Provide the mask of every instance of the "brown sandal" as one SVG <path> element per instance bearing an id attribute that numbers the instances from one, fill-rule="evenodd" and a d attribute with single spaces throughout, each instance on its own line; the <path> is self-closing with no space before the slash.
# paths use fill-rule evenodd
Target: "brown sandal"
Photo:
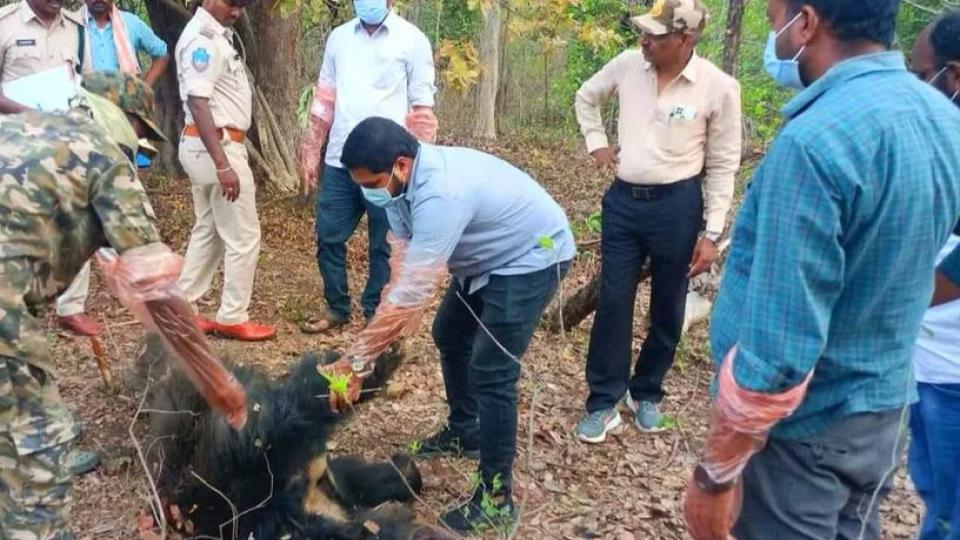
<path id="1" fill-rule="evenodd" d="M 308 334 L 318 334 L 327 332 L 336 328 L 348 324 L 349 318 L 338 319 L 327 315 L 325 316 L 308 318 L 300 327 L 301 332 Z"/>

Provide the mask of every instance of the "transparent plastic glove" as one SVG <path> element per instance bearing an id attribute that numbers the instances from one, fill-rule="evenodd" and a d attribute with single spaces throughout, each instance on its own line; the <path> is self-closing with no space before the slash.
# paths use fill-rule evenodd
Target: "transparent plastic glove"
<path id="1" fill-rule="evenodd" d="M 304 133 L 299 152 L 299 164 L 301 184 L 301 193 L 306 194 L 312 192 L 316 189 L 323 146 L 331 125 L 316 116 L 310 115 L 308 126 Z"/>
<path id="2" fill-rule="evenodd" d="M 178 364 L 210 406 L 224 414 L 235 429 L 241 429 L 248 418 L 244 390 L 232 374 L 226 370 L 214 354 L 206 338 L 197 327 L 192 309 L 185 300 L 176 283 L 183 260 L 162 243 L 156 243 L 127 251 L 120 257 L 112 249 L 99 251 L 97 257 L 109 285 L 121 301 L 148 330 L 158 333 L 167 349 L 179 360 Z"/>
<path id="3" fill-rule="evenodd" d="M 424 107 L 412 110 L 406 116 L 405 123 L 408 130 L 418 139 L 423 142 L 434 143 L 436 140 L 438 128 L 438 121 L 431 108 Z"/>
<path id="4" fill-rule="evenodd" d="M 375 360 L 392 344 L 416 329 L 428 304 L 433 297 L 439 283 L 447 274 L 446 264 L 438 254 L 430 252 L 410 252 L 406 243 L 389 233 L 387 238 L 392 250 L 390 259 L 391 279 L 382 293 L 380 306 L 371 322 L 357 337 L 345 356 L 350 361 L 363 361 L 367 366 L 359 375 L 366 376 L 372 371 Z"/>
<path id="5" fill-rule="evenodd" d="M 316 189 L 318 171 L 323 146 L 333 122 L 334 114 L 336 91 L 335 87 L 318 81 L 314 90 L 314 95 L 309 114 L 308 125 L 303 137 L 299 153 L 299 163 L 301 179 L 301 193 L 308 193 Z"/>
<path id="6" fill-rule="evenodd" d="M 777 422 L 793 413 L 803 400 L 813 373 L 809 373 L 802 383 L 779 394 L 760 393 L 745 389 L 737 384 L 733 374 L 733 365 L 738 347 L 734 347 L 726 356 L 721 366 L 718 380 L 719 390 L 711 410 L 711 420 L 701 465 L 714 482 L 725 483 L 737 479 L 752 455 L 761 449 L 766 443 L 769 432 Z"/>

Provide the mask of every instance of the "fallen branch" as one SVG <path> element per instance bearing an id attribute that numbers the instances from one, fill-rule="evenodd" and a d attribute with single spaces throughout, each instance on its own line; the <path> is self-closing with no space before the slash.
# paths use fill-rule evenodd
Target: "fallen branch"
<path id="1" fill-rule="evenodd" d="M 139 416 L 142 412 L 144 404 L 148 395 L 150 386 L 150 368 L 148 368 L 145 387 L 138 408 L 133 417 L 128 427 L 128 433 L 137 453 L 139 459 L 147 478 L 153 498 L 151 502 L 151 509 L 154 513 L 154 517 L 160 525 L 161 531 L 160 540 L 166 540 L 167 524 L 164 508 L 142 448 L 134 432 L 134 427 Z"/>

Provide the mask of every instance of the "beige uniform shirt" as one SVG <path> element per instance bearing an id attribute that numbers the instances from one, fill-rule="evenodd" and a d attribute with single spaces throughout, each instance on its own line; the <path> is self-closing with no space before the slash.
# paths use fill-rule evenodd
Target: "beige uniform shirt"
<path id="1" fill-rule="evenodd" d="M 246 131 L 251 126 L 252 104 L 252 92 L 244 65 L 244 60 L 233 45 L 233 30 L 222 25 L 207 11 L 200 7 L 184 29 L 176 45 L 175 54 L 180 90 L 187 124 L 193 124 L 193 118 L 187 102 L 189 96 L 208 98 L 216 127 L 230 127 Z"/>
<path id="2" fill-rule="evenodd" d="M 601 104 L 615 93 L 619 100 L 618 140 L 620 146 L 618 176 L 623 181 L 639 184 L 667 184 L 696 176 L 705 170 L 704 195 L 706 231 L 721 233 L 733 198 L 735 178 L 741 159 L 741 104 L 739 83 L 708 61 L 695 54 L 681 75 L 658 96 L 657 72 L 639 50 L 629 50 L 616 57 L 582 85 L 576 95 L 575 112 L 589 152 L 610 146 L 601 117 Z"/>
<path id="3" fill-rule="evenodd" d="M 80 35 L 77 29 L 82 27 L 82 22 L 76 14 L 62 10 L 59 17 L 48 28 L 36 16 L 25 0 L 0 8 L 0 84 L 69 63 L 75 68 L 79 63 L 79 45 Z"/>

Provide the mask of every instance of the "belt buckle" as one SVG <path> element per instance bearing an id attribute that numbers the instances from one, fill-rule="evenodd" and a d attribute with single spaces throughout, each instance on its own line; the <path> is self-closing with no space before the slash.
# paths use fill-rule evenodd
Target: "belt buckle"
<path id="1" fill-rule="evenodd" d="M 632 194 L 634 199 L 649 200 L 653 197 L 651 197 L 652 188 L 646 187 L 632 187 Z"/>

